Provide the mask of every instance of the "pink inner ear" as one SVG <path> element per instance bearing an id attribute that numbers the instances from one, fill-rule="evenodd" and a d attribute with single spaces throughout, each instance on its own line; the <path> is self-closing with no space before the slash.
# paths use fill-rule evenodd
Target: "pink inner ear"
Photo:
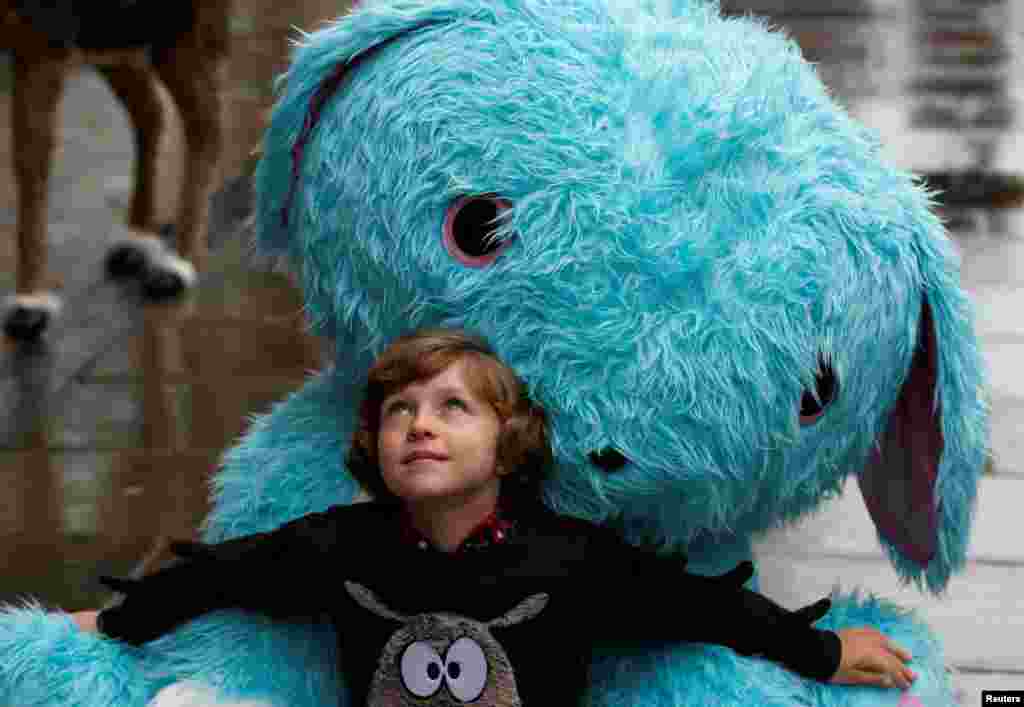
<path id="1" fill-rule="evenodd" d="M 858 478 L 860 488 L 873 521 L 883 537 L 907 557 L 924 567 L 935 556 L 937 541 L 937 507 L 934 488 L 943 447 L 940 409 L 936 402 L 938 368 L 936 335 L 930 305 L 925 299 L 922 304 L 917 345 L 908 375 L 890 414 L 887 425 L 867 465 Z"/>

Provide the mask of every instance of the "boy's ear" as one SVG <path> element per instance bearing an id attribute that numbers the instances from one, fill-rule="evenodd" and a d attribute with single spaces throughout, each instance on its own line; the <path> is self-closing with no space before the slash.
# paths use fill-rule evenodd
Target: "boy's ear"
<path id="1" fill-rule="evenodd" d="M 521 450 L 524 443 L 523 437 L 527 431 L 528 421 L 521 416 L 512 416 L 505 419 L 502 423 L 502 427 L 499 438 L 498 459 L 496 469 L 499 476 L 504 476 L 516 468 L 520 460 L 516 459 L 512 465 L 506 465 L 503 461 L 509 458 L 508 449 Z"/>

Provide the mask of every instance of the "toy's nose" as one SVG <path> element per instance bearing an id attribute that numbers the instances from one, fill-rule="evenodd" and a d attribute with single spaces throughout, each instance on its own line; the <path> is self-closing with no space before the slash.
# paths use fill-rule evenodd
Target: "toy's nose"
<path id="1" fill-rule="evenodd" d="M 609 447 L 592 452 L 588 456 L 590 461 L 600 468 L 603 472 L 612 473 L 621 469 L 628 463 L 628 459 L 617 450 Z"/>

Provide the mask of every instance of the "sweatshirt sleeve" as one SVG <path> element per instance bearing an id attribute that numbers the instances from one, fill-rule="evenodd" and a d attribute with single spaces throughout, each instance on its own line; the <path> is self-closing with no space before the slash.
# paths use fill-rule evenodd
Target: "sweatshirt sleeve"
<path id="1" fill-rule="evenodd" d="M 215 544 L 184 542 L 172 543 L 171 548 L 183 560 L 138 580 L 104 580 L 126 595 L 120 604 L 101 611 L 98 617 L 98 628 L 104 635 L 136 645 L 155 639 L 183 623 L 212 610 L 231 608 L 247 609 L 278 618 L 316 615 L 325 608 L 324 578 L 318 576 L 335 550 L 340 534 L 338 508 L 326 512 L 308 515 L 284 525 L 273 531 L 251 535 Z"/>
<path id="2" fill-rule="evenodd" d="M 587 605 L 608 607 L 603 615 L 588 617 L 596 637 L 702 642 L 726 646 L 743 655 L 757 655 L 776 661 L 802 676 L 825 682 L 833 676 L 840 664 L 841 644 L 837 633 L 813 628 L 805 618 L 780 606 L 765 596 L 747 589 L 734 581 L 685 572 L 685 558 L 679 555 L 664 556 L 630 545 L 605 528 L 597 528 L 589 541 L 581 591 L 601 600 Z"/>

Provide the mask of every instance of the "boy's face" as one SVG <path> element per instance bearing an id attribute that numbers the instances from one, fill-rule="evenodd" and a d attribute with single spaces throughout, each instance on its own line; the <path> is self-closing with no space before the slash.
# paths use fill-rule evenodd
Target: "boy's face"
<path id="1" fill-rule="evenodd" d="M 474 393 L 464 379 L 464 361 L 457 361 L 432 378 L 413 383 L 386 398 L 382 403 L 378 441 L 378 456 L 384 482 L 390 491 L 406 502 L 448 499 L 455 501 L 472 499 L 484 491 L 497 491 L 500 482 L 497 467 L 497 443 L 502 422 L 493 407 Z"/>

